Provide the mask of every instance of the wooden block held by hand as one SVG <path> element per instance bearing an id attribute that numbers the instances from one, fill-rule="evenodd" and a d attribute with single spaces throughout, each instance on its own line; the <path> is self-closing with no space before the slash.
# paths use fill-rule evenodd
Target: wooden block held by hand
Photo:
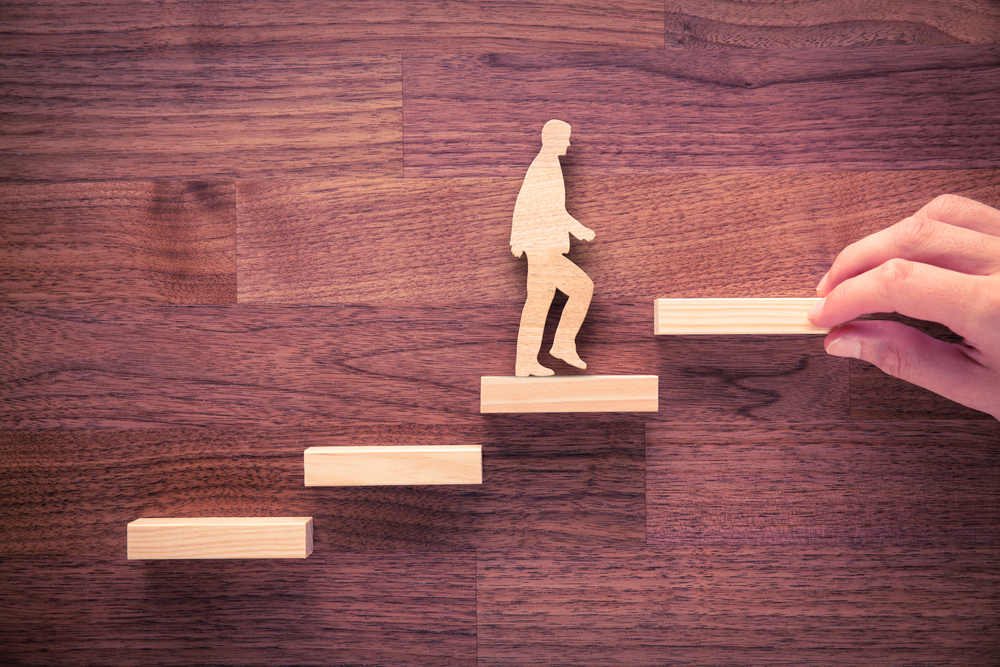
<path id="1" fill-rule="evenodd" d="M 127 527 L 128 560 L 173 559 L 293 558 L 306 558 L 313 550 L 313 517 L 215 517 L 211 518 L 144 518 L 129 523 Z"/>
<path id="2" fill-rule="evenodd" d="M 696 298 L 692 299 L 656 299 L 654 305 L 654 334 L 659 335 L 773 334 L 827 334 L 831 329 L 814 326 L 805 315 L 819 298 Z"/>
<path id="3" fill-rule="evenodd" d="M 401 446 L 368 446 L 310 447 L 304 453 L 305 486 L 431 485 L 482 484 L 482 445 L 437 445 Z"/>
<path id="4" fill-rule="evenodd" d="M 481 377 L 481 413 L 539 413 L 562 412 L 656 412 L 658 408 L 658 376 L 649 375 L 607 376 L 588 376 L 520 377 Z"/>

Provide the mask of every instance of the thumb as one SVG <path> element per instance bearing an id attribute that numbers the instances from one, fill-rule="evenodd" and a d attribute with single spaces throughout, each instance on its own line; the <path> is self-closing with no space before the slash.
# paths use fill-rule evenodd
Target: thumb
<path id="1" fill-rule="evenodd" d="M 835 329 L 824 341 L 825 351 L 834 356 L 855 358 L 871 363 L 887 374 L 930 390 L 940 395 L 973 408 L 986 409 L 975 404 L 982 402 L 982 395 L 992 393 L 989 388 L 993 383 L 988 370 L 972 358 L 967 347 L 938 340 L 899 322 L 867 320 L 851 322 Z"/>

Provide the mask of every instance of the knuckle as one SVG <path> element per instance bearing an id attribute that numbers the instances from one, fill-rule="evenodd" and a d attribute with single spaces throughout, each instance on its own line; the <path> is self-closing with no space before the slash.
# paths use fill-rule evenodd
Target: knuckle
<path id="1" fill-rule="evenodd" d="M 896 225 L 894 229 L 894 242 L 901 251 L 911 254 L 916 252 L 926 245 L 934 233 L 934 223 L 928 218 L 921 216 L 914 216 L 904 220 Z"/>
<path id="2" fill-rule="evenodd" d="M 914 266 L 912 262 L 898 258 L 893 258 L 884 263 L 876 269 L 876 280 L 881 289 L 887 292 L 897 292 L 908 284 L 911 278 Z"/>
<path id="3" fill-rule="evenodd" d="M 906 352 L 894 347 L 887 347 L 876 352 L 875 357 L 872 361 L 880 370 L 894 377 L 906 380 L 911 377 L 914 366 L 914 361 Z"/>
<path id="4" fill-rule="evenodd" d="M 939 220 L 944 220 L 954 216 L 963 210 L 968 204 L 968 200 L 961 196 L 949 193 L 936 196 L 927 206 L 926 210 L 929 216 Z"/>

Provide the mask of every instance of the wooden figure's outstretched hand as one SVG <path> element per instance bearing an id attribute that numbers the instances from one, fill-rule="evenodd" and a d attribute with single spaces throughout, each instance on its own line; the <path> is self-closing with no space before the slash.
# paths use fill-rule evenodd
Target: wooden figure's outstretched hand
<path id="1" fill-rule="evenodd" d="M 584 225 L 579 225 L 579 229 L 571 229 L 570 232 L 573 236 L 579 240 L 588 242 L 593 240 L 597 236 L 593 230 L 583 226 Z"/>
<path id="2" fill-rule="evenodd" d="M 825 340 L 826 352 L 836 356 L 856 358 L 872 363 L 887 373 L 1000 419 L 1000 211 L 984 204 L 954 195 L 942 195 L 899 223 L 846 247 L 816 288 L 821 299 L 808 314 L 817 326 L 833 326 L 848 322 L 834 329 Z M 911 317 L 943 324 L 965 339 L 959 345 L 937 340 L 901 323 L 886 321 L 848 321 L 862 314 L 895 312 Z"/>

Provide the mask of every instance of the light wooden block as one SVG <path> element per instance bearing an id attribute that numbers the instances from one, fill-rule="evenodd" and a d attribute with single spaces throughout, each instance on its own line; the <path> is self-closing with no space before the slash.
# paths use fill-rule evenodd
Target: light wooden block
<path id="1" fill-rule="evenodd" d="M 739 334 L 827 334 L 831 329 L 815 326 L 809 321 L 806 314 L 819 298 L 704 298 L 700 299 L 656 299 L 654 306 L 654 334 L 660 335 Z"/>
<path id="2" fill-rule="evenodd" d="M 148 518 L 135 520 L 127 525 L 128 560 L 173 559 L 295 558 L 306 558 L 313 550 L 313 517 L 217 517 L 213 518 Z"/>
<path id="3" fill-rule="evenodd" d="M 369 446 L 313 447 L 306 449 L 304 456 L 305 486 L 433 485 L 482 484 L 482 446 L 478 445 L 401 446 Z"/>
<path id="4" fill-rule="evenodd" d="M 562 412 L 656 412 L 658 408 L 658 376 L 648 375 L 616 376 L 592 376 L 516 377 L 481 377 L 481 413 L 539 413 Z"/>

